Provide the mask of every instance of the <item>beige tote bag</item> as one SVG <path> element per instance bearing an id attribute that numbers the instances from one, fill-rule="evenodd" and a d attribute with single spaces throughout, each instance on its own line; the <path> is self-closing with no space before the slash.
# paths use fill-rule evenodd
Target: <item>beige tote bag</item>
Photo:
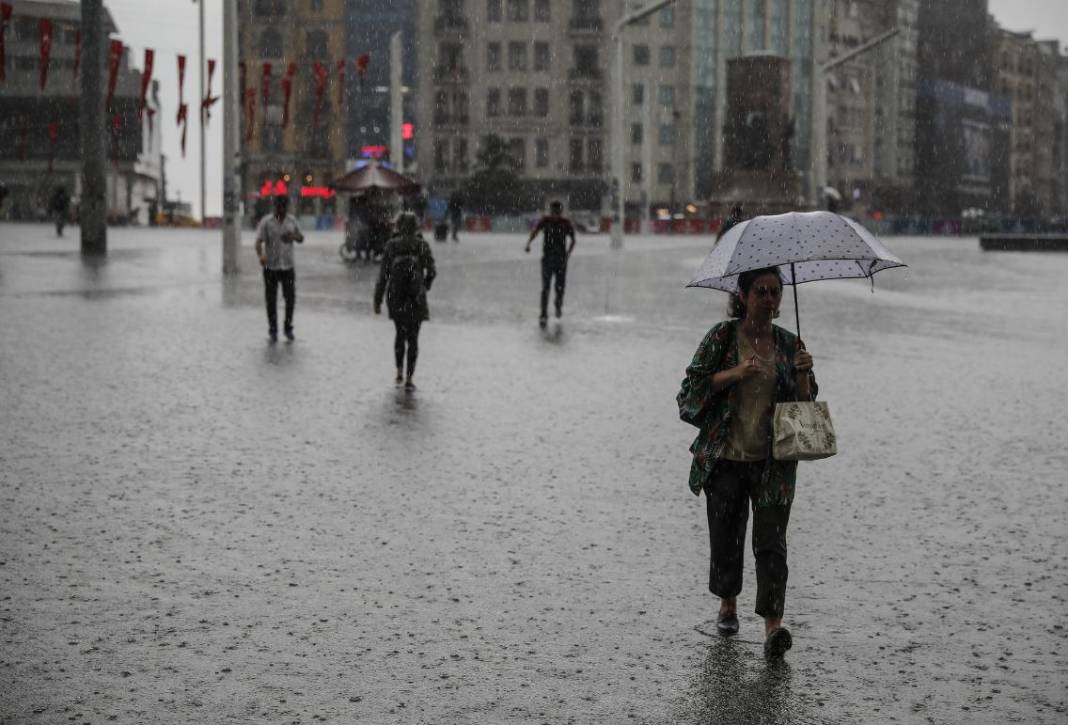
<path id="1" fill-rule="evenodd" d="M 793 401 L 776 404 L 773 421 L 773 434 L 772 457 L 778 460 L 791 461 L 816 460 L 832 456 L 837 453 L 836 438 L 827 403 L 811 401 Z"/>

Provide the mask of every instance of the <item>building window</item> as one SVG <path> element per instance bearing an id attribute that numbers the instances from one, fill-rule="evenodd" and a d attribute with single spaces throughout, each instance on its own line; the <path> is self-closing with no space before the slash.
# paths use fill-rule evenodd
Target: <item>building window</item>
<path id="1" fill-rule="evenodd" d="M 632 84 L 632 104 L 638 106 L 644 105 L 644 84 Z"/>
<path id="2" fill-rule="evenodd" d="M 673 107 L 675 104 L 675 90 L 673 85 L 660 84 L 658 90 L 658 100 L 660 105 L 669 107 Z"/>
<path id="3" fill-rule="evenodd" d="M 550 46 L 548 42 L 534 42 L 534 71 L 546 71 L 550 70 Z"/>
<path id="4" fill-rule="evenodd" d="M 466 138 L 458 138 L 454 140 L 453 149 L 453 156 L 454 168 L 461 172 L 467 170 L 468 143 Z"/>
<path id="5" fill-rule="evenodd" d="M 508 20 L 515 22 L 524 22 L 528 20 L 529 0 L 507 0 Z"/>
<path id="6" fill-rule="evenodd" d="M 587 121 L 590 126 L 599 127 L 603 124 L 603 107 L 601 93 L 595 90 L 589 92 L 587 103 Z"/>
<path id="7" fill-rule="evenodd" d="M 643 178 L 642 168 L 642 164 L 638 163 L 631 163 L 631 178 L 632 182 L 637 183 L 641 183 Z"/>
<path id="8" fill-rule="evenodd" d="M 523 71 L 527 70 L 527 47 L 525 42 L 510 42 L 508 45 L 508 64 L 509 70 L 518 71 Z"/>
<path id="9" fill-rule="evenodd" d="M 549 114 L 549 92 L 547 88 L 535 88 L 533 97 L 534 115 L 540 117 L 547 117 Z"/>
<path id="10" fill-rule="evenodd" d="M 433 111 L 434 124 L 445 124 L 449 122 L 449 108 L 448 93 L 442 89 L 435 92 L 435 99 Z"/>
<path id="11" fill-rule="evenodd" d="M 675 66 L 676 62 L 676 51 L 674 46 L 662 46 L 659 51 L 659 65 L 663 68 L 671 68 Z"/>
<path id="12" fill-rule="evenodd" d="M 579 90 L 572 90 L 569 95 L 569 125 L 576 126 L 582 125 L 583 121 L 584 93 Z"/>
<path id="13" fill-rule="evenodd" d="M 569 145 L 569 167 L 571 171 L 583 171 L 583 142 L 581 138 L 571 138 Z"/>
<path id="14" fill-rule="evenodd" d="M 266 29 L 260 36 L 260 54 L 261 58 L 278 58 L 283 56 L 283 43 L 282 38 L 279 32 L 273 29 Z"/>
<path id="15" fill-rule="evenodd" d="M 660 23 L 660 27 L 665 28 L 672 28 L 675 24 L 675 20 L 674 7 L 669 6 L 662 9 L 659 14 Z"/>
<path id="16" fill-rule="evenodd" d="M 636 66 L 647 66 L 650 62 L 650 50 L 648 45 L 642 44 L 637 44 L 633 46 L 633 61 Z"/>
<path id="17" fill-rule="evenodd" d="M 283 135 L 281 126 L 277 124 L 265 124 L 262 128 L 262 149 L 266 152 L 278 152 L 282 150 L 282 139 Z"/>
<path id="18" fill-rule="evenodd" d="M 255 9 L 256 15 L 263 17 L 272 17 L 285 15 L 287 2 L 284 0 L 256 0 Z"/>
<path id="19" fill-rule="evenodd" d="M 498 42 L 490 42 L 487 46 L 487 59 L 486 63 L 487 71 L 501 71 L 501 44 Z"/>
<path id="20" fill-rule="evenodd" d="M 663 146 L 670 146 L 675 144 L 676 140 L 676 126 L 673 124 L 662 124 L 659 128 L 659 143 Z"/>
<path id="21" fill-rule="evenodd" d="M 487 20 L 490 22 L 500 22 L 502 19 L 502 0 L 487 0 Z"/>
<path id="22" fill-rule="evenodd" d="M 549 0 L 534 0 L 534 20 L 541 22 L 550 22 L 550 4 Z"/>
<path id="23" fill-rule="evenodd" d="M 673 164 L 668 163 L 660 163 L 658 166 L 658 183 L 663 184 L 670 184 L 674 183 L 675 177 Z"/>
<path id="24" fill-rule="evenodd" d="M 328 42 L 327 34 L 323 31 L 319 30 L 310 31 L 306 34 L 305 49 L 305 54 L 314 59 L 322 60 L 329 57 Z"/>
<path id="25" fill-rule="evenodd" d="M 496 117 L 500 115 L 501 96 L 500 89 L 496 88 L 490 88 L 487 93 L 487 98 L 486 113 L 487 117 Z"/>
<path id="26" fill-rule="evenodd" d="M 643 127 L 641 123 L 635 123 L 631 125 L 631 143 L 634 145 L 641 145 L 643 141 Z"/>
<path id="27" fill-rule="evenodd" d="M 508 153 L 515 165 L 516 172 L 522 174 L 525 169 L 526 163 L 525 140 L 522 138 L 511 138 L 508 143 Z"/>
<path id="28" fill-rule="evenodd" d="M 537 168 L 545 168 L 549 166 L 549 141 L 545 138 L 537 138 L 535 141 L 535 164 Z"/>
<path id="29" fill-rule="evenodd" d="M 323 0 L 310 0 L 310 9 L 314 12 L 321 11 L 323 8 Z"/>
<path id="30" fill-rule="evenodd" d="M 601 171 L 603 164 L 603 144 L 601 139 L 594 138 L 589 140 L 588 145 L 588 161 L 589 169 L 593 171 Z"/>
<path id="31" fill-rule="evenodd" d="M 577 46 L 574 48 L 575 70 L 578 75 L 589 78 L 596 78 L 599 74 L 598 50 L 596 46 Z"/>
<path id="32" fill-rule="evenodd" d="M 434 163 L 435 171 L 439 173 L 445 172 L 448 167 L 448 152 L 449 150 L 448 141 L 444 139 L 436 139 L 434 145 Z"/>
<path id="33" fill-rule="evenodd" d="M 525 116 L 527 112 L 527 93 L 525 88 L 510 88 L 508 95 L 508 112 L 510 116 Z"/>

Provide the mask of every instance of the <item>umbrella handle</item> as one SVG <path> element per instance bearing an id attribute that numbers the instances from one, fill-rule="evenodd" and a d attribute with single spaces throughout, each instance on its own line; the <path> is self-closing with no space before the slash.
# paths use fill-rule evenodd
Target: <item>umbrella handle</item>
<path id="1" fill-rule="evenodd" d="M 801 337 L 800 333 L 799 310 L 798 304 L 797 283 L 795 271 L 795 264 L 791 262 L 791 276 L 795 307 L 795 319 L 797 335 L 799 342 Z"/>

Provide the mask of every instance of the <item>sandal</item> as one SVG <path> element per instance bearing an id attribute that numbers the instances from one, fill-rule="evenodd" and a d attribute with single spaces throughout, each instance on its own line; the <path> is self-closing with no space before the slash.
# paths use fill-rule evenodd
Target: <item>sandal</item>
<path id="1" fill-rule="evenodd" d="M 739 630 L 739 621 L 735 612 L 720 614 L 717 618 L 716 626 L 719 633 L 723 635 L 731 635 L 736 634 Z"/>

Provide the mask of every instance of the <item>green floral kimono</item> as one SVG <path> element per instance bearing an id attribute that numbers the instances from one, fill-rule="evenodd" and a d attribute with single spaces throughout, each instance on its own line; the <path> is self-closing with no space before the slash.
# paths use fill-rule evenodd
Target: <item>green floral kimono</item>
<path id="1" fill-rule="evenodd" d="M 712 393 L 712 377 L 714 373 L 734 367 L 738 364 L 737 328 L 741 320 L 732 320 L 718 323 L 705 335 L 688 367 L 677 398 L 681 419 L 699 428 L 699 433 L 690 448 L 693 458 L 688 484 L 694 494 L 699 495 L 704 485 L 710 478 L 726 447 L 732 418 L 738 406 L 736 389 L 733 385 L 716 393 Z M 774 400 L 766 412 L 769 434 L 775 402 L 797 400 L 798 394 L 793 365 L 797 339 L 795 335 L 777 326 L 772 326 L 776 348 L 775 357 L 776 381 Z M 754 497 L 754 506 L 774 506 L 792 504 L 795 484 L 797 461 L 776 461 L 770 455 L 765 461 L 759 492 Z M 814 400 L 818 389 L 810 372 L 810 384 Z"/>

